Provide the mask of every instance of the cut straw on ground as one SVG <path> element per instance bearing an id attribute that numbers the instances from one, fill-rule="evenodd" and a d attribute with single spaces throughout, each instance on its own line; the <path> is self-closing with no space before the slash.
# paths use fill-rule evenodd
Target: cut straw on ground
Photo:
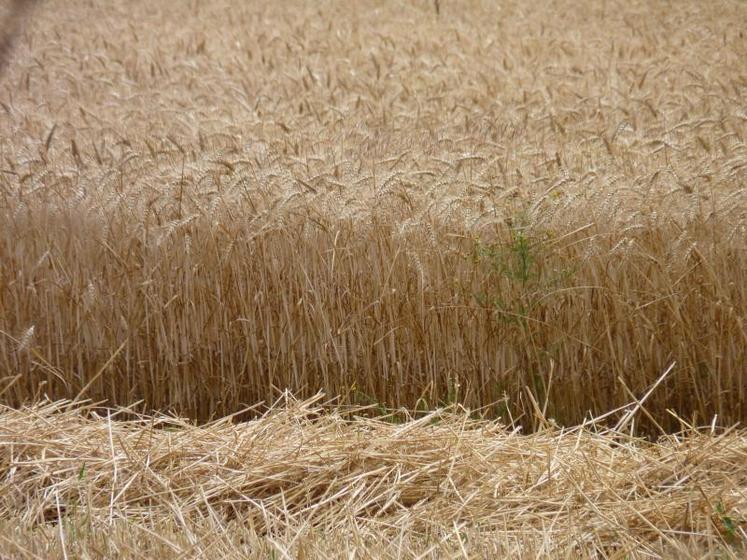
<path id="1" fill-rule="evenodd" d="M 613 430 L 547 428 L 527 435 L 517 426 L 477 419 L 455 406 L 400 420 L 363 418 L 351 410 L 325 407 L 319 397 L 301 402 L 286 395 L 257 420 L 239 423 L 227 419 L 200 426 L 172 416 L 136 416 L 130 410 L 108 411 L 63 401 L 0 411 L 0 555 L 23 558 L 108 557 L 134 558 L 167 554 L 183 557 L 265 557 L 273 551 L 287 557 L 469 557 L 496 554 L 527 558 L 644 558 L 655 556 L 678 558 L 737 558 L 747 552 L 747 434 L 742 430 L 693 430 L 647 442 Z"/>

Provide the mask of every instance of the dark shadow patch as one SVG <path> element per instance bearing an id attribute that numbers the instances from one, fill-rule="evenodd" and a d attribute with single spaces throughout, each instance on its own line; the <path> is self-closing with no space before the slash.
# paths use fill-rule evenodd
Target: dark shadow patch
<path id="1" fill-rule="evenodd" d="M 13 49 L 17 40 L 21 33 L 23 28 L 23 24 L 38 0 L 11 0 L 6 13 L 0 21 L 0 77 L 2 76 L 10 62 Z"/>

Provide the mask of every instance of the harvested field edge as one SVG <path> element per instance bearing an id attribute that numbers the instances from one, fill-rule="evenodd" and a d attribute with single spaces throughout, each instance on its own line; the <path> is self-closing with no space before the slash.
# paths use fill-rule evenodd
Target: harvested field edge
<path id="1" fill-rule="evenodd" d="M 596 428 L 594 422 L 569 430 L 550 425 L 527 436 L 516 426 L 478 419 L 457 407 L 437 410 L 416 419 L 403 417 L 361 418 L 355 411 L 324 406 L 319 397 L 301 402 L 286 395 L 255 421 L 236 423 L 230 417 L 202 426 L 171 416 L 136 417 L 129 409 L 104 413 L 93 407 L 63 401 L 0 411 L 0 556 L 13 558 L 202 557 L 240 558 L 403 557 L 435 558 L 498 554 L 526 558 L 707 558 L 739 557 L 746 552 L 747 431 L 694 429 L 653 442 L 634 438 L 623 427 L 618 431 Z"/>
<path id="2" fill-rule="evenodd" d="M 331 558 L 747 558 L 747 287 L 747 4 L 741 1 L 557 0 L 130 0 L 123 2 L 0 0 L 0 559 Z"/>

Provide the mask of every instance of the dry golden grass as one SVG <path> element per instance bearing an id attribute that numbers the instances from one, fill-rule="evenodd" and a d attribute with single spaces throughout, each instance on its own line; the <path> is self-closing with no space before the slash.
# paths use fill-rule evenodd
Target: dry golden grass
<path id="1" fill-rule="evenodd" d="M 142 398 L 147 406 L 207 420 L 261 400 L 269 403 L 286 387 L 298 395 L 344 395 L 351 402 L 430 408 L 454 399 L 476 408 L 507 398 L 516 415 L 529 411 L 525 390 L 549 401 L 549 415 L 570 424 L 630 401 L 628 390 L 640 394 L 672 360 L 677 368 L 650 407 L 665 422 L 667 408 L 702 424 L 717 414 L 727 424 L 747 416 L 747 191 L 745 6 L 736 2 L 680 3 L 675 7 L 636 2 L 545 4 L 466 2 L 457 4 L 407 3 L 128 3 L 126 7 L 51 2 L 38 6 L 3 80 L 0 113 L 0 260 L 0 359 L 3 399 L 15 405 L 46 394 L 53 398 L 84 396 L 122 406 Z"/>
<path id="2" fill-rule="evenodd" d="M 399 423 L 361 417 L 286 398 L 257 420 L 236 424 L 225 420 L 200 427 L 173 417 L 145 417 L 126 421 L 60 402 L 0 411 L 3 480 L 0 489 L 0 556 L 26 558 L 168 558 L 392 558 L 499 557 L 522 558 L 737 558 L 747 552 L 747 459 L 747 434 L 731 430 L 691 432 L 652 443 L 588 426 L 567 431 L 552 427 L 528 435 L 497 422 L 477 421 L 453 407 Z"/>
<path id="3" fill-rule="evenodd" d="M 640 1 L 480 1 L 134 1 L 109 6 L 78 0 L 0 1 L 0 21 L 14 24 L 0 39 L 0 400 L 5 406 L 0 422 L 0 556 L 39 557 L 239 556 L 316 557 L 343 550 L 353 556 L 442 556 L 609 557 L 740 555 L 744 529 L 734 524 L 745 513 L 745 432 L 697 431 L 687 426 L 730 426 L 747 419 L 747 7 L 737 1 L 655 3 Z M 370 405 L 367 415 L 407 407 L 414 420 L 401 426 L 293 404 L 244 425 L 224 421 L 202 427 L 154 416 L 165 410 L 199 423 L 229 415 L 251 419 L 250 405 L 273 402 L 287 390 L 302 400 L 324 391 L 342 406 Z M 130 425 L 93 417 L 85 399 L 145 416 Z M 428 418 L 426 410 L 457 403 L 512 426 L 475 422 L 462 413 Z M 615 430 L 569 427 L 609 412 Z M 622 408 L 656 386 L 643 405 L 626 415 Z M 665 438 L 653 444 L 632 439 L 643 432 Z"/>

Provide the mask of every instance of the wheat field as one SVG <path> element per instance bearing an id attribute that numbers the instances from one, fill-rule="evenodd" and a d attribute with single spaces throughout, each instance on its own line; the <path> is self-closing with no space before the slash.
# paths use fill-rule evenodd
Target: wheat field
<path id="1" fill-rule="evenodd" d="M 744 554 L 747 469 L 744 431 L 733 427 L 747 418 L 747 10 L 745 2 L 395 0 L 242 2 L 196 0 L 116 3 L 0 1 L 0 357 L 0 556 L 82 558 L 161 556 L 354 557 L 727 557 Z M 219 453 L 278 430 L 277 451 L 243 474 L 257 481 L 230 481 L 248 455 Z M 499 493 L 501 476 L 516 477 L 511 468 L 526 471 Z M 372 440 L 365 453 L 349 443 L 359 436 Z"/>

